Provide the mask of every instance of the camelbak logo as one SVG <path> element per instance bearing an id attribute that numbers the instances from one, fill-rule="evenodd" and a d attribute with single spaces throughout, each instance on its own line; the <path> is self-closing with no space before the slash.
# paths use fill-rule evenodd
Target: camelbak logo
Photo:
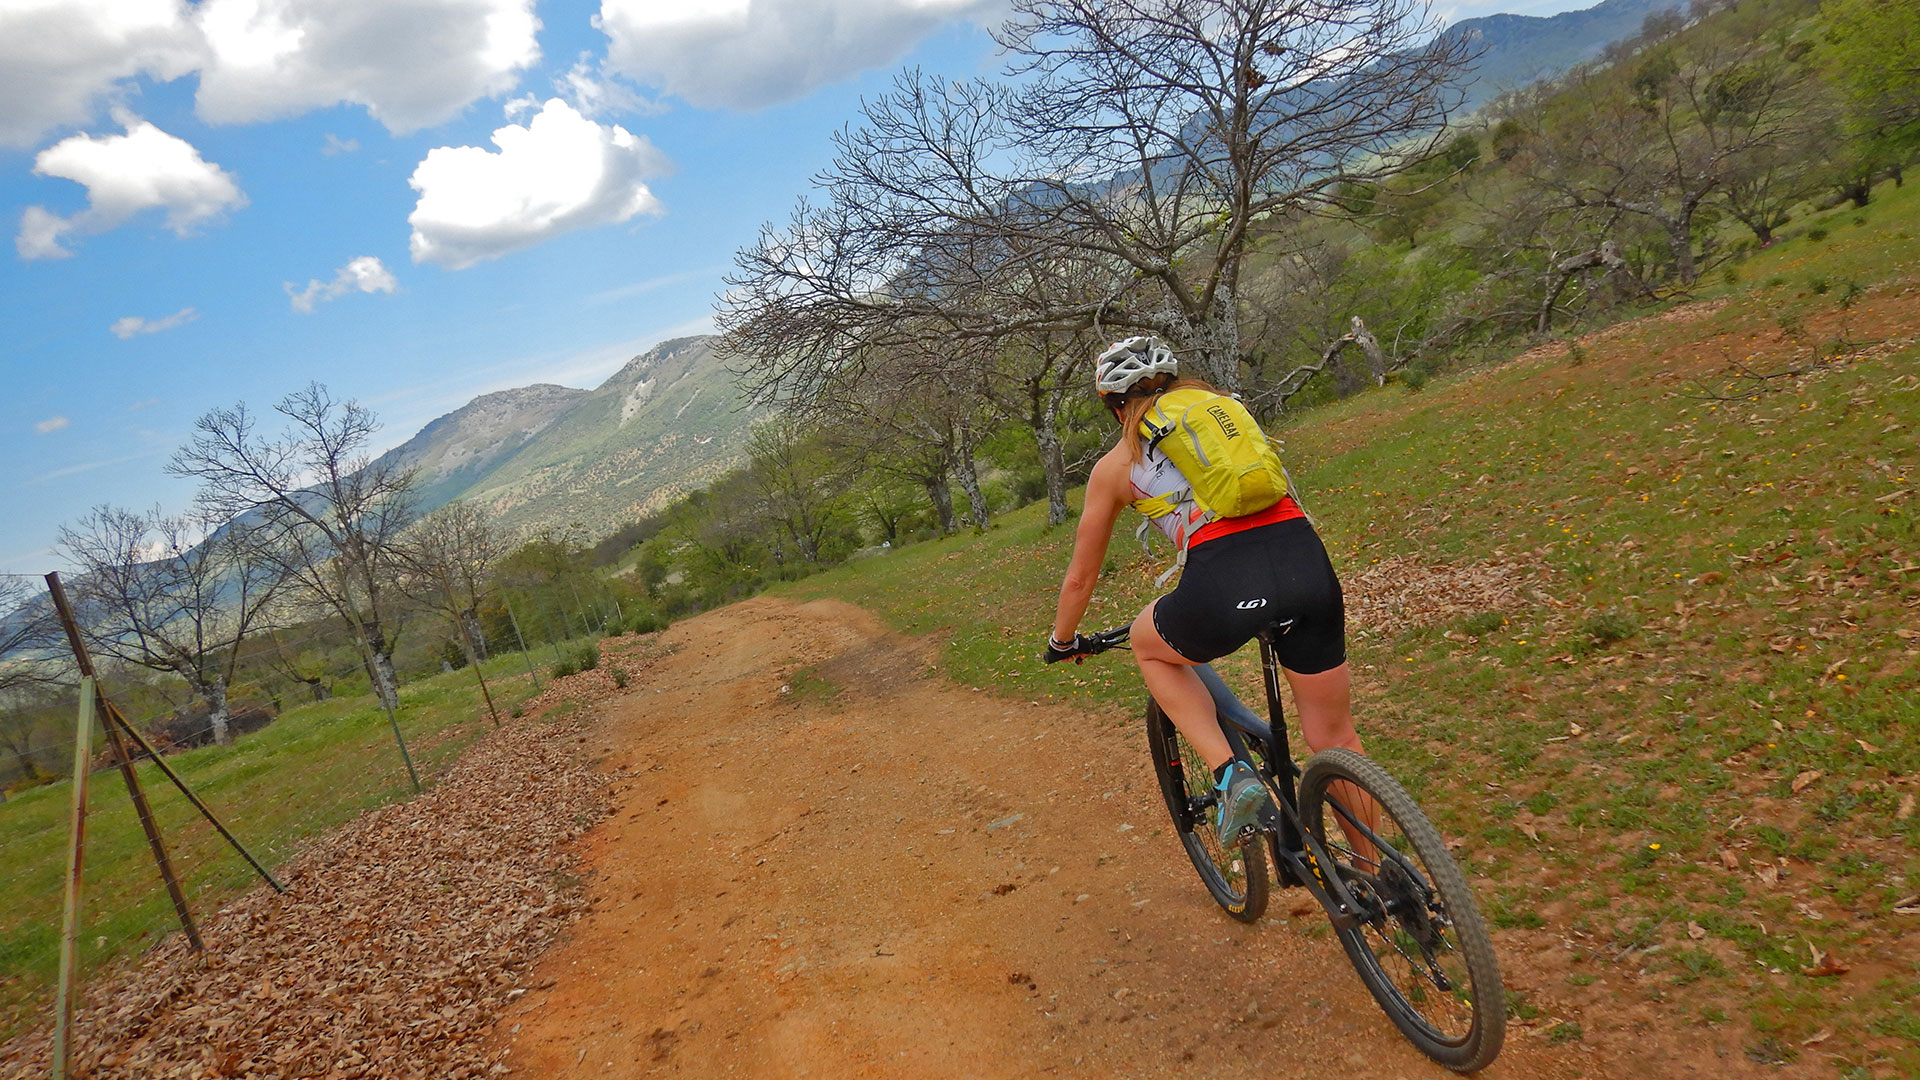
<path id="1" fill-rule="evenodd" d="M 1255 609 L 1266 605 L 1268 601 L 1264 598 L 1257 598 L 1252 600 L 1242 601 L 1236 605 L 1236 608 L 1246 610 Z"/>
<path id="2" fill-rule="evenodd" d="M 1220 405 L 1209 406 L 1207 412 L 1216 419 L 1227 439 L 1231 440 L 1239 436 L 1239 432 L 1229 413 Z"/>

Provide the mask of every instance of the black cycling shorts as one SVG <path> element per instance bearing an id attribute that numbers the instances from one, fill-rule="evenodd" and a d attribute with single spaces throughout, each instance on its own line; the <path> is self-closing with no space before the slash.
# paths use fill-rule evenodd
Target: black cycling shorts
<path id="1" fill-rule="evenodd" d="M 1325 548 L 1307 519 L 1295 518 L 1211 539 L 1191 549 L 1179 585 L 1155 604 L 1153 624 L 1172 649 L 1196 663 L 1208 662 L 1236 651 L 1270 623 L 1292 620 L 1274 639 L 1282 666 L 1299 674 L 1315 674 L 1337 667 L 1346 660 L 1343 593 Z"/>

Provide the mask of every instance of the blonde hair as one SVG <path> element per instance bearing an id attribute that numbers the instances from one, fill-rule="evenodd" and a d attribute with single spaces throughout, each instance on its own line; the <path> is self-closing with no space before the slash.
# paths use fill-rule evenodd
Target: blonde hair
<path id="1" fill-rule="evenodd" d="M 1129 395 L 1120 409 L 1121 444 L 1127 447 L 1129 464 L 1139 464 L 1143 452 L 1139 429 L 1144 415 L 1163 393 L 1184 389 L 1199 389 L 1218 394 L 1220 390 L 1201 380 L 1161 375 L 1153 378 L 1160 380 L 1159 385 L 1147 387 L 1147 392 L 1136 396 Z M 1141 383 L 1151 383 L 1151 378 Z"/>

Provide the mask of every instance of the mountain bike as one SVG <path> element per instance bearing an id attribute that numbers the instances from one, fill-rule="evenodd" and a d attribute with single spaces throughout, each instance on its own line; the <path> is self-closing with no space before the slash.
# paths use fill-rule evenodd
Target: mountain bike
<path id="1" fill-rule="evenodd" d="M 1229 847 L 1221 846 L 1209 813 L 1215 803 L 1211 770 L 1152 699 L 1146 707 L 1148 745 L 1164 799 L 1183 847 L 1214 900 L 1233 918 L 1251 924 L 1263 915 L 1270 896 L 1269 863 L 1282 887 L 1303 887 L 1321 905 L 1363 983 L 1399 1030 L 1424 1054 L 1451 1070 L 1473 1073 L 1496 1058 L 1505 1037 L 1505 993 L 1486 927 L 1469 887 L 1441 837 L 1405 789 L 1374 761 L 1347 749 L 1331 748 L 1312 755 L 1303 771 L 1292 759 L 1279 691 L 1281 674 L 1273 637 L 1289 625 L 1283 621 L 1258 634 L 1270 721 L 1264 721 L 1236 697 L 1210 665 L 1197 666 L 1234 754 L 1256 769 L 1273 797 L 1256 822 Z M 1370 825 L 1337 795 L 1339 781 L 1365 792 L 1380 808 L 1378 824 Z M 1090 654 L 1126 647 L 1129 625 L 1082 638 Z"/>

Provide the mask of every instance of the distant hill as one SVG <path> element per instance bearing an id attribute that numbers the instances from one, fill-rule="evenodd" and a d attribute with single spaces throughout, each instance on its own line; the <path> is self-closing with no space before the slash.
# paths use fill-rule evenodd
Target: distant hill
<path id="1" fill-rule="evenodd" d="M 383 455 L 381 462 L 419 469 L 421 503 L 432 507 L 444 504 L 486 477 L 489 471 L 526 445 L 592 392 L 550 384 L 540 384 L 484 395 L 426 425 L 413 438 Z"/>
<path id="2" fill-rule="evenodd" d="M 1471 112 L 1500 94 L 1561 73 L 1600 54 L 1607 45 L 1638 33 L 1648 15 L 1684 7 L 1683 0 L 1605 0 L 1593 7 L 1546 17 L 1500 14 L 1461 21 L 1443 31 L 1447 36 L 1475 38 L 1484 51 L 1476 66 L 1462 111 Z"/>
<path id="3" fill-rule="evenodd" d="M 436 461 L 444 471 L 426 477 L 424 509 L 460 497 L 490 508 L 509 526 L 579 523 L 590 536 L 600 536 L 708 482 L 741 458 L 750 421 L 731 377 L 714 354 L 711 335 L 669 340 L 636 357 L 593 391 L 538 386 L 491 395 L 434 422 L 395 454 L 423 440 L 429 456 L 420 458 L 423 469 Z M 493 452 L 523 429 L 529 436 L 509 453 Z"/>

